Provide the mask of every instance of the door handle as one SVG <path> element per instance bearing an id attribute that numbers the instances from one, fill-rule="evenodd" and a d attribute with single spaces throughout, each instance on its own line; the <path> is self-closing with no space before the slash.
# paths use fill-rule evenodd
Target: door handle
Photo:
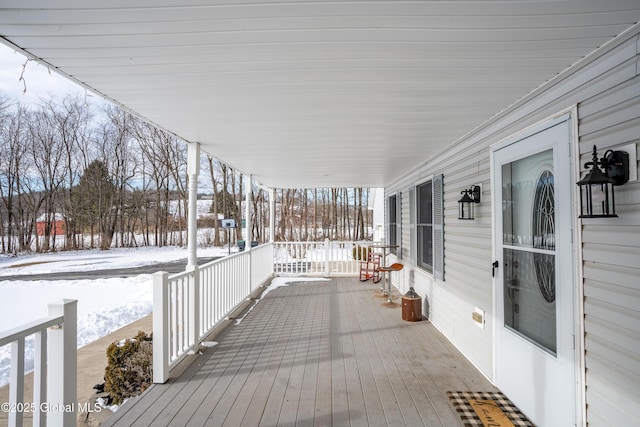
<path id="1" fill-rule="evenodd" d="M 499 263 L 497 260 L 492 263 L 492 277 L 495 277 L 495 269 L 499 267 Z"/>

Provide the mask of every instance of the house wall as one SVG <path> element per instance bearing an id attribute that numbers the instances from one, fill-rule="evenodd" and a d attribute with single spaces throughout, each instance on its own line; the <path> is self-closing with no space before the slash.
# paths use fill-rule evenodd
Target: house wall
<path id="1" fill-rule="evenodd" d="M 385 204 L 384 195 L 384 189 L 380 188 L 372 188 L 370 191 L 368 208 L 373 211 L 373 226 L 372 224 L 373 233 L 372 240 L 375 242 L 384 242 L 384 229 L 385 219 L 384 208 Z"/>
<path id="2" fill-rule="evenodd" d="M 426 161 L 418 168 L 402 176 L 385 189 L 387 195 L 397 191 L 402 191 L 402 251 L 407 268 L 395 276 L 394 283 L 403 293 L 412 285 L 425 301 L 424 313 L 488 378 L 493 378 L 493 312 L 494 296 L 491 272 L 492 254 L 492 201 L 490 171 L 490 146 L 562 111 L 576 107 L 577 123 L 579 159 L 572 159 L 576 177 L 596 144 L 601 155 L 608 149 L 628 146 L 637 152 L 640 139 L 640 26 L 636 25 L 632 30 L 583 60 L 567 72 L 548 82 L 437 156 Z M 616 189 L 616 208 L 619 219 L 583 219 L 576 235 L 580 244 L 576 246 L 576 293 L 579 297 L 578 330 L 582 330 L 584 366 L 582 385 L 585 390 L 586 421 L 592 425 L 640 425 L 640 183 L 636 180 Z M 438 280 L 414 267 L 411 240 L 409 188 L 440 173 L 444 174 L 445 240 L 445 281 Z M 476 221 L 457 220 L 460 191 L 474 184 L 482 184 L 482 203 L 476 206 Z M 475 307 L 485 310 L 485 328 L 481 328 L 471 319 Z"/>

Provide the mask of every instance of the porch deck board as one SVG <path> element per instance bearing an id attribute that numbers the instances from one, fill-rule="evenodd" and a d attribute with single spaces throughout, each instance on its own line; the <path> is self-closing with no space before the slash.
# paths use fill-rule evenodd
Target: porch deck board
<path id="1" fill-rule="evenodd" d="M 272 290 L 236 325 L 229 326 L 218 338 L 219 345 L 204 350 L 202 355 L 179 377 L 160 385 L 154 385 L 141 396 L 127 402 L 104 426 L 156 425 L 223 426 L 310 426 L 319 425 L 354 426 L 462 426 L 445 393 L 450 390 L 495 391 L 493 386 L 428 322 L 404 322 L 401 318 L 401 307 L 389 308 L 380 305 L 384 300 L 372 297 L 377 285 L 351 278 L 334 278 L 329 281 L 304 282 Z"/>

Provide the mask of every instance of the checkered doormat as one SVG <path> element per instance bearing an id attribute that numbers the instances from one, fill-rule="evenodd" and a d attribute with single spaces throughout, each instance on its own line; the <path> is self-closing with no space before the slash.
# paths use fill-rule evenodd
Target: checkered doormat
<path id="1" fill-rule="evenodd" d="M 536 427 L 533 423 L 527 419 L 511 401 L 500 392 L 454 392 L 450 391 L 446 393 L 452 405 L 466 427 L 484 426 L 483 422 L 473 409 L 470 400 L 493 401 L 497 406 L 511 422 L 513 426 L 517 426 Z"/>

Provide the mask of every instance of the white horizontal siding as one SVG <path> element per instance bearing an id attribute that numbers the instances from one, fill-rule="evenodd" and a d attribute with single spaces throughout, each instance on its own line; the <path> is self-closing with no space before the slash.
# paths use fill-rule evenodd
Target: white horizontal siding
<path id="1" fill-rule="evenodd" d="M 584 262 L 596 262 L 621 267 L 632 267 L 637 266 L 640 260 L 640 247 L 626 246 L 620 246 L 609 244 L 599 244 L 585 243 L 583 246 Z"/>
<path id="2" fill-rule="evenodd" d="M 591 62 L 582 64 L 574 73 L 543 87 L 451 147 L 399 179 L 387 189 L 406 188 L 435 174 L 443 173 L 445 182 L 445 282 L 436 281 L 427 274 L 416 273 L 414 287 L 428 302 L 430 320 L 475 364 L 489 377 L 493 376 L 492 355 L 493 283 L 491 275 L 492 252 L 490 146 L 562 110 L 578 104 L 579 165 L 588 160 L 594 143 L 602 155 L 607 149 L 640 142 L 640 85 L 638 52 L 640 43 L 637 32 L 609 51 L 593 56 Z M 640 425 L 640 268 L 640 183 L 632 182 L 616 189 L 618 219 L 585 219 L 581 229 L 584 315 L 585 384 L 587 409 L 585 422 L 591 425 Z M 483 185 L 482 203 L 476 206 L 476 221 L 457 221 L 457 203 L 461 190 L 479 182 Z M 486 330 L 479 329 L 471 319 L 471 311 L 477 306 L 486 311 Z M 407 239 L 403 239 L 405 257 L 410 255 Z"/>
<path id="3" fill-rule="evenodd" d="M 598 425 L 601 419 L 609 425 L 640 425 L 640 195 L 640 184 L 636 180 L 616 189 L 616 209 L 619 219 L 584 219 L 582 231 L 586 387 L 587 419 L 591 425 Z M 623 75 L 632 75 L 626 80 L 603 90 L 579 103 L 580 124 L 579 128 L 581 164 L 589 160 L 592 148 L 595 144 L 601 156 L 606 150 L 640 142 L 640 79 L 637 66 L 639 50 L 637 40 L 626 49 L 635 49 L 634 55 L 609 72 L 598 77 L 599 82 L 609 82 Z"/>
<path id="4" fill-rule="evenodd" d="M 608 378 L 605 376 L 592 377 L 591 382 L 590 398 L 588 403 L 589 413 L 589 426 L 627 426 L 634 427 L 638 425 L 637 421 L 631 421 L 637 418 L 638 402 L 635 398 L 624 394 L 615 382 L 615 378 Z M 608 363 L 604 361 L 605 366 Z"/>
<path id="5" fill-rule="evenodd" d="M 493 359 L 491 334 L 493 326 L 492 322 L 491 233 L 491 199 L 487 190 L 489 183 L 489 160 L 486 154 L 472 151 L 460 155 L 442 157 L 438 169 L 429 174 L 429 168 L 417 170 L 400 181 L 390 191 L 400 189 L 403 193 L 403 262 L 411 269 L 410 259 L 415 256 L 410 249 L 410 240 L 408 188 L 431 178 L 433 174 L 444 173 L 444 215 L 445 281 L 437 281 L 429 274 L 416 269 L 412 280 L 410 271 L 398 276 L 398 286 L 403 293 L 411 283 L 424 299 L 429 319 L 483 372 L 491 378 Z M 479 183 L 484 185 L 483 204 L 477 206 L 475 222 L 458 220 L 458 200 L 463 189 Z M 475 306 L 486 310 L 487 323 L 485 329 L 478 328 L 471 316 Z"/>

